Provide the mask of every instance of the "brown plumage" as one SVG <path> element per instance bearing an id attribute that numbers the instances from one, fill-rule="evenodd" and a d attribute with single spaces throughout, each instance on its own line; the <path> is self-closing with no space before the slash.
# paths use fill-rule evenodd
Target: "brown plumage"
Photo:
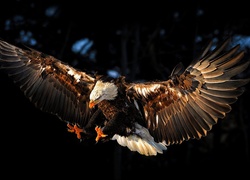
<path id="1" fill-rule="evenodd" d="M 114 79 L 106 79 L 106 77 L 89 74 L 76 69 L 64 63 L 53 57 L 29 48 L 25 49 L 19 48 L 4 41 L 0 41 L 0 68 L 8 74 L 35 106 L 43 111 L 57 115 L 60 119 L 68 124 L 69 131 L 74 132 L 81 138 L 96 137 L 97 141 L 117 140 L 120 145 L 126 146 L 133 151 L 137 151 L 141 154 L 146 155 L 156 155 L 163 152 L 170 144 L 179 144 L 186 140 L 193 139 L 199 139 L 207 134 L 218 121 L 218 119 L 223 119 L 231 110 L 231 106 L 244 91 L 243 86 L 247 84 L 250 79 L 240 79 L 237 75 L 244 71 L 249 65 L 249 61 L 243 62 L 244 52 L 239 50 L 239 45 L 227 50 L 230 39 L 229 37 L 220 45 L 216 49 L 211 50 L 211 42 L 206 48 L 199 57 L 195 60 L 185 69 L 180 63 L 173 71 L 169 79 L 161 81 L 134 83 L 127 82 L 124 76 Z"/>

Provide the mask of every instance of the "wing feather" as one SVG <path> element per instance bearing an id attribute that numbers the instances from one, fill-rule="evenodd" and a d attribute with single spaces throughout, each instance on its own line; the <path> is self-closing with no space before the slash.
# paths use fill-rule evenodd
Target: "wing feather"
<path id="1" fill-rule="evenodd" d="M 231 111 L 231 104 L 235 103 L 240 95 L 244 92 L 244 85 L 248 83 L 250 79 L 236 77 L 241 73 L 249 66 L 250 61 L 240 63 L 244 56 L 244 51 L 238 52 L 240 46 L 237 45 L 228 50 L 227 48 L 230 41 L 230 37 L 213 50 L 211 50 L 212 42 L 207 46 L 199 58 L 193 61 L 186 69 L 178 67 L 178 71 L 174 69 L 169 80 L 165 81 L 152 82 L 134 83 L 130 84 L 127 90 L 130 98 L 134 99 L 143 106 L 146 124 L 150 132 L 157 141 L 161 142 L 165 141 L 167 145 L 180 143 L 193 138 L 199 139 L 207 134 L 218 121 L 219 118 L 222 119 Z"/>
<path id="2" fill-rule="evenodd" d="M 190 123 L 189 125 L 188 121 L 183 121 L 184 117 L 185 119 L 185 114 L 183 113 L 177 113 L 178 119 L 179 121 L 182 126 L 181 135 L 182 133 L 183 139 L 183 140 L 191 138 L 189 136 L 189 134 L 192 134 L 192 127 L 190 127 Z"/>
<path id="3" fill-rule="evenodd" d="M 190 111 L 190 119 L 192 123 L 195 127 L 195 128 L 198 132 L 204 136 L 205 134 L 204 128 L 209 129 L 205 127 L 207 126 L 206 125 L 203 121 L 202 118 L 195 110 L 193 105 L 192 105 L 192 101 L 190 101 L 191 103 L 188 103 L 186 106 L 186 107 L 188 111 L 189 113 Z"/>
<path id="4" fill-rule="evenodd" d="M 203 102 L 203 101 L 199 99 L 199 98 L 198 96 L 196 102 L 199 107 L 200 107 L 199 110 L 199 111 L 206 112 L 206 115 L 203 115 L 207 118 L 203 118 L 207 121 L 208 121 L 208 123 L 212 125 L 217 123 L 217 117 L 223 118 L 224 117 L 224 113 L 222 116 L 221 113 L 214 109 L 213 109 L 204 103 Z"/>
<path id="5" fill-rule="evenodd" d="M 176 140 L 175 141 L 179 143 L 183 140 L 182 132 L 184 131 L 181 131 L 182 127 L 180 123 L 179 122 L 177 114 L 174 114 L 173 117 L 173 124 Z"/>
<path id="6" fill-rule="evenodd" d="M 194 138 L 199 139 L 201 136 L 199 132 L 199 127 L 196 121 L 193 121 L 192 115 L 191 115 L 189 110 L 188 112 L 188 108 L 184 108 L 183 111 L 182 115 L 186 116 L 185 117 L 185 119 L 183 119 L 187 124 L 188 122 L 191 132 L 192 133 L 187 135 L 191 137 Z M 174 141 L 170 141 L 169 144 L 172 144 L 173 142 Z"/>
<path id="7" fill-rule="evenodd" d="M 25 49 L 19 48 L 4 41 L 0 41 L 0 68 L 6 72 L 20 88 L 28 99 L 37 107 L 43 111 L 57 115 L 62 120 L 68 122 L 77 123 L 80 125 L 85 125 L 90 114 L 90 110 L 88 108 L 88 97 L 90 92 L 93 87 L 95 81 L 94 77 L 84 72 L 79 71 L 73 68 L 53 57 L 30 48 Z"/>
<path id="8" fill-rule="evenodd" d="M 197 99 L 196 101 L 196 97 L 193 96 L 193 101 L 190 101 L 190 105 L 191 105 L 193 109 L 199 117 L 198 116 L 197 120 L 201 126 L 202 127 L 206 130 L 209 131 L 211 129 L 211 125 L 215 124 L 214 123 L 214 121 L 210 115 L 199 106 L 199 103 Z"/>

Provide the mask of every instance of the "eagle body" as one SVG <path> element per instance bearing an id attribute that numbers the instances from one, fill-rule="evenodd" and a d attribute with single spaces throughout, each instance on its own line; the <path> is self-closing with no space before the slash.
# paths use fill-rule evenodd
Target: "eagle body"
<path id="1" fill-rule="evenodd" d="M 121 96 L 118 96 L 115 100 L 111 101 L 104 101 L 99 104 L 98 103 L 98 108 L 101 109 L 101 110 L 107 121 L 103 130 L 104 134 L 111 134 L 109 133 L 124 135 L 129 135 L 129 130 L 127 133 L 127 128 L 132 129 L 133 129 L 133 125 L 136 121 L 134 120 L 139 120 L 141 119 L 140 115 L 138 118 L 138 112 L 136 111 L 135 110 L 133 105 L 128 105 Z M 135 116 L 131 116 L 130 113 L 136 113 Z M 110 133 L 107 132 L 111 131 L 110 132 Z"/>
<path id="2" fill-rule="evenodd" d="M 106 83 L 110 84 L 111 82 L 113 88 L 118 90 L 117 93 L 112 100 L 103 100 L 98 103 L 98 109 L 102 111 L 100 115 L 104 116 L 105 119 L 101 125 L 97 125 L 102 127 L 101 130 L 103 134 L 108 135 L 102 138 L 103 143 L 108 140 L 116 140 L 120 145 L 125 146 L 134 151 L 137 151 L 142 154 L 147 155 L 156 155 L 158 151 L 160 153 L 164 153 L 161 151 L 166 149 L 166 147 L 163 143 L 159 143 L 155 142 L 153 138 L 145 127 L 145 121 L 140 111 L 136 105 L 128 99 L 127 92 L 127 84 L 125 81 L 125 77 L 119 77 L 113 81 L 103 82 L 101 79 L 96 82 L 102 84 L 97 86 L 97 89 L 93 88 L 92 92 L 100 94 L 99 91 L 103 91 L 105 84 Z M 93 121 L 97 120 L 101 117 L 95 117 L 91 123 L 93 126 L 99 123 L 93 123 Z M 87 125 L 89 129 L 93 129 L 92 126 Z"/>
<path id="3" fill-rule="evenodd" d="M 45 112 L 56 115 L 59 119 L 67 123 L 68 131 L 76 133 L 78 139 L 92 139 L 97 142 L 106 142 L 113 140 L 126 147 L 143 155 L 150 156 L 161 154 L 172 144 L 180 144 L 191 139 L 199 139 L 205 136 L 219 120 L 225 118 L 231 110 L 231 104 L 235 103 L 245 90 L 244 86 L 249 83 L 250 78 L 240 78 L 239 74 L 248 68 L 250 61 L 243 61 L 244 51 L 239 49 L 240 45 L 229 48 L 230 38 L 227 38 L 213 50 L 212 43 L 208 44 L 197 58 L 192 61 L 186 68 L 180 63 L 173 70 L 168 79 L 145 82 L 128 82 L 124 76 L 112 79 L 104 76 L 81 71 L 51 56 L 30 48 L 21 48 L 4 41 L 0 40 L 0 70 L 5 72 L 21 90 L 24 94 L 36 107 Z"/>
<path id="4" fill-rule="evenodd" d="M 103 130 L 104 134 L 108 134 L 113 133 L 112 135 L 119 133 L 122 135 L 126 135 L 130 132 L 126 132 L 126 128 L 132 129 L 132 126 L 135 121 L 136 116 L 137 118 L 138 113 L 134 116 L 130 116 L 129 113 L 135 112 L 133 106 L 131 106 L 131 103 L 128 105 L 129 102 L 127 100 L 124 96 L 124 92 L 121 92 L 121 88 L 115 97 L 115 99 L 110 101 L 106 100 L 101 101 L 98 105 L 98 109 L 100 109 L 105 117 L 106 121 L 105 122 L 105 126 Z M 115 86 L 117 86 L 116 83 Z"/>

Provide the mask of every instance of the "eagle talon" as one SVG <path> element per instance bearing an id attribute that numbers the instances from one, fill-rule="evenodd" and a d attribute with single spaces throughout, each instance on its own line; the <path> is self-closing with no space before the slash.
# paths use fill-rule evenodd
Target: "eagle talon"
<path id="1" fill-rule="evenodd" d="M 95 139 L 97 143 L 99 140 L 99 139 L 107 136 L 106 134 L 103 134 L 102 129 L 100 127 L 97 126 L 96 125 L 95 130 L 97 133 L 96 139 Z"/>
<path id="2" fill-rule="evenodd" d="M 75 133 L 76 134 L 78 139 L 81 139 L 81 133 L 84 132 L 82 128 L 80 128 L 76 125 L 73 126 L 68 123 L 67 125 L 68 129 L 67 128 L 68 132 Z"/>

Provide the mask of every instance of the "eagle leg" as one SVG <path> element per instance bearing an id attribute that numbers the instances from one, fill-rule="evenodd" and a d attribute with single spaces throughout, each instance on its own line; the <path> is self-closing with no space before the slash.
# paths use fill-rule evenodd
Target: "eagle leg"
<path id="1" fill-rule="evenodd" d="M 100 124 L 98 123 L 102 122 L 103 118 L 101 117 L 104 117 L 103 114 L 99 114 L 102 112 L 100 109 L 97 109 L 93 114 L 85 127 L 85 129 L 92 129 L 94 125 L 95 126 L 96 124 Z"/>
<path id="2" fill-rule="evenodd" d="M 81 133 L 84 132 L 82 128 L 80 128 L 76 125 L 73 126 L 68 123 L 67 125 L 68 129 L 67 128 L 68 132 L 75 133 L 76 134 L 78 139 L 81 139 Z"/>
<path id="3" fill-rule="evenodd" d="M 95 130 L 97 133 L 96 139 L 95 139 L 97 143 L 99 140 L 99 139 L 107 136 L 106 134 L 103 134 L 102 129 L 100 127 L 97 126 L 96 125 Z"/>

